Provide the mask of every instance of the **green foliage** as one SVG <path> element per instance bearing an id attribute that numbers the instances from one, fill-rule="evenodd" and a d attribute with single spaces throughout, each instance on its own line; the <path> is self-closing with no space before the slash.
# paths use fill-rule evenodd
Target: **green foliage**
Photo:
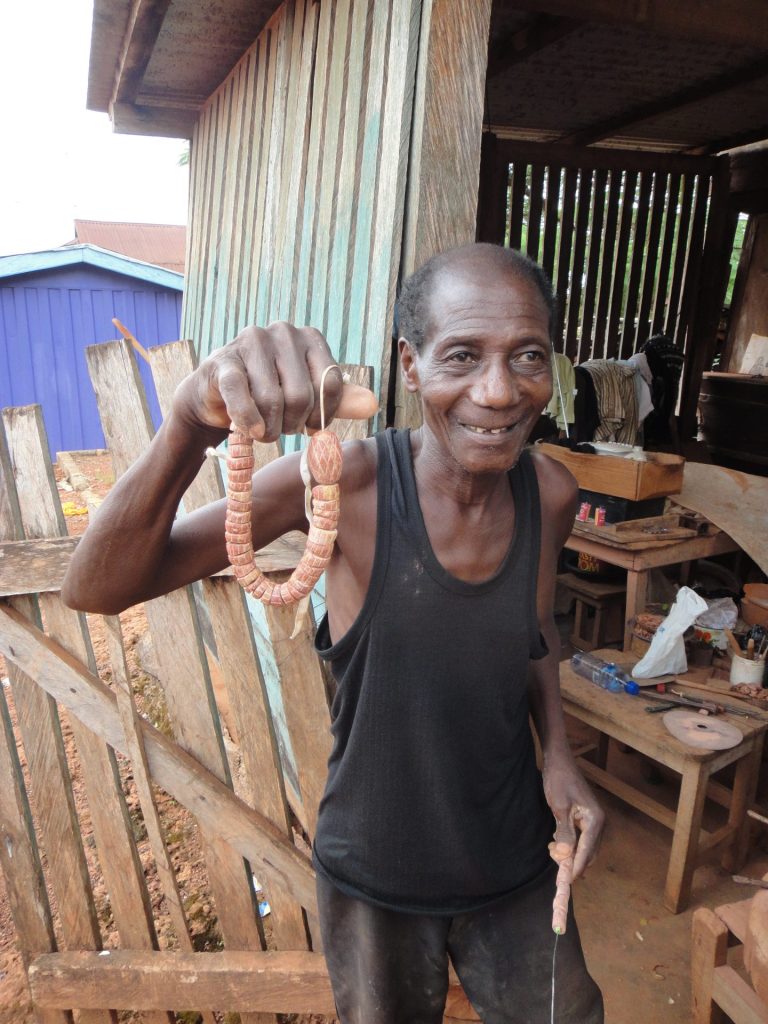
<path id="1" fill-rule="evenodd" d="M 733 247 L 731 255 L 729 278 L 724 304 L 726 307 L 730 307 L 732 300 L 734 286 L 748 221 L 748 214 L 740 213 L 736 228 Z"/>

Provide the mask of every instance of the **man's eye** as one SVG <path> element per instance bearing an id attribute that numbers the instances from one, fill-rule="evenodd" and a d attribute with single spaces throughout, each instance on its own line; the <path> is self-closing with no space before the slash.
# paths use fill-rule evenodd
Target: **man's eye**
<path id="1" fill-rule="evenodd" d="M 541 352 L 537 350 L 530 350 L 521 354 L 519 357 L 523 362 L 533 364 L 543 364 L 548 358 Z"/>
<path id="2" fill-rule="evenodd" d="M 455 362 L 464 363 L 470 362 L 472 358 L 472 353 L 465 351 L 454 352 L 450 357 L 450 360 Z"/>

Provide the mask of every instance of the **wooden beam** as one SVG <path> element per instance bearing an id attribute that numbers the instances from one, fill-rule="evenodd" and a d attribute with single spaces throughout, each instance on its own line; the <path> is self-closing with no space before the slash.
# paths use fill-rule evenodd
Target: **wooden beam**
<path id="1" fill-rule="evenodd" d="M 323 954 L 301 951 L 279 952 L 222 951 L 215 954 L 168 952 L 150 954 L 136 951 L 113 950 L 103 956 L 91 956 L 82 953 L 46 954 L 39 957 L 30 965 L 29 978 L 35 1004 L 43 1007 L 112 1008 L 144 1011 L 159 1008 L 280 1013 L 317 1013 L 334 1015 L 335 1007 Z"/>
<path id="2" fill-rule="evenodd" d="M 115 74 L 115 87 L 113 102 L 132 103 L 140 89 L 146 68 L 150 60 L 163 22 L 172 0 L 134 0 Z"/>
<path id="3" fill-rule="evenodd" d="M 24 541 L 0 542 L 0 597 L 59 591 L 71 557 L 79 541 L 80 537 L 60 537 Z M 264 573 L 291 571 L 297 565 L 305 545 L 305 537 L 300 531 L 293 531 L 256 552 L 256 562 Z M 230 566 L 214 575 L 218 577 L 234 575 Z"/>
<path id="4" fill-rule="evenodd" d="M 664 0 L 645 0 L 641 4 L 635 0 L 578 0 L 578 13 L 581 18 L 599 23 L 629 25 L 662 35 L 717 43 L 721 45 L 741 45 L 753 48 L 768 48 L 768 21 L 765 17 L 764 0 L 719 0 L 715 4 L 709 0 L 678 0 L 674 3 Z M 574 0 L 516 0 L 515 7 L 520 10 L 566 16 L 572 16 L 574 12 Z"/>
<path id="5" fill-rule="evenodd" d="M 732 135 L 719 138 L 704 145 L 693 147 L 684 151 L 686 155 L 696 156 L 718 154 L 743 146 L 765 141 L 768 137 L 768 121 L 751 129 Z"/>
<path id="6" fill-rule="evenodd" d="M 539 162 L 562 167 L 591 170 L 602 169 L 621 171 L 630 168 L 635 171 L 645 171 L 690 174 L 712 173 L 718 165 L 717 158 L 610 148 L 577 148 L 558 143 L 522 141 L 498 138 L 498 152 L 510 163 L 520 162 L 535 163 Z"/>
<path id="7" fill-rule="evenodd" d="M 194 814 L 203 826 L 213 831 L 242 855 L 259 867 L 272 884 L 290 893 L 311 913 L 315 913 L 314 873 L 307 857 L 296 849 L 272 824 L 236 797 L 229 787 L 176 744 L 142 719 L 140 726 L 152 779 Z M 128 751 L 113 692 L 64 648 L 37 629 L 7 604 L 0 602 L 0 652 L 36 681 L 39 686 L 115 749 L 127 755 Z"/>
<path id="8" fill-rule="evenodd" d="M 60 590 L 62 581 L 72 555 L 79 541 L 79 537 L 61 537 L 57 538 L 24 541 L 0 542 L 0 597 Z"/>
<path id="9" fill-rule="evenodd" d="M 491 79 L 505 72 L 515 65 L 524 61 L 534 54 L 571 34 L 584 24 L 583 20 L 565 17 L 556 17 L 545 14 L 535 17 L 523 27 L 504 34 L 497 38 L 489 49 L 487 79 Z"/>
<path id="10" fill-rule="evenodd" d="M 335 1005 L 323 954 L 303 951 L 272 952 L 226 951 L 211 953 L 152 952 L 111 950 L 101 953 L 67 952 L 41 955 L 30 965 L 29 980 L 36 1006 L 46 1009 L 63 1007 L 150 1010 L 171 1006 L 180 1009 L 265 1012 L 270 1013 L 312 1013 L 335 1016 Z M 479 1020 L 466 1012 L 468 1005 L 452 970 L 446 1010 L 462 1011 L 461 1019 Z"/>
<path id="11" fill-rule="evenodd" d="M 177 108 L 170 105 L 162 108 L 153 106 L 118 102 L 110 105 L 109 113 L 115 131 L 124 134 L 191 139 L 200 112 L 187 107 Z"/>
<path id="12" fill-rule="evenodd" d="M 623 131 L 628 127 L 731 90 L 739 86 L 750 84 L 768 76 L 768 59 L 762 58 L 739 68 L 733 69 L 687 87 L 672 94 L 655 99 L 618 113 L 597 123 L 577 130 L 558 139 L 558 143 L 564 145 L 587 146 Z"/>

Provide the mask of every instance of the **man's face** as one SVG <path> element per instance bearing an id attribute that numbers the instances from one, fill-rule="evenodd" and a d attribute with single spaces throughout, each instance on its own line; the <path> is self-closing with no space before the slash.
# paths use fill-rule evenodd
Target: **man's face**
<path id="1" fill-rule="evenodd" d="M 425 425 L 442 454 L 472 474 L 503 472 L 515 465 L 533 426 L 552 394 L 551 353 L 548 310 L 536 285 L 489 260 L 472 256 L 459 265 L 441 270 L 433 282 L 424 342 L 420 354 L 401 341 L 401 360 L 408 389 L 421 392 Z"/>

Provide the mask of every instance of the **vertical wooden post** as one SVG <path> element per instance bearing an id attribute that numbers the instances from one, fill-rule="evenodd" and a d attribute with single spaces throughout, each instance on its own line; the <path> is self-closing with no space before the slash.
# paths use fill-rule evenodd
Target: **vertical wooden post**
<path id="1" fill-rule="evenodd" d="M 681 438 L 696 437 L 696 413 L 703 372 L 710 367 L 714 352 L 718 324 L 727 284 L 731 252 L 738 214 L 729 206 L 729 163 L 727 157 L 722 157 L 712 180 L 712 190 L 702 262 L 695 303 L 690 325 L 681 394 L 679 425 Z"/>
<path id="2" fill-rule="evenodd" d="M 509 182 L 509 165 L 503 153 L 499 151 L 497 136 L 491 132 L 487 132 L 482 135 L 478 207 L 476 236 L 478 241 L 503 244 L 506 226 L 507 191 Z"/>
<path id="3" fill-rule="evenodd" d="M 437 252 L 475 240 L 476 228 L 484 91 L 487 66 L 491 0 L 477 0 L 470 4 L 449 0 L 424 0 L 411 139 L 408 192 L 405 216 L 402 271 L 405 276 Z M 395 420 L 398 426 L 417 425 L 421 417 L 416 405 L 399 385 Z"/>
<path id="4" fill-rule="evenodd" d="M 692 992 L 692 1018 L 695 1024 L 722 1024 L 725 1015 L 712 1001 L 713 974 L 716 967 L 723 966 L 727 961 L 728 930 L 724 923 L 708 908 L 698 908 L 693 915 L 691 966 Z"/>

